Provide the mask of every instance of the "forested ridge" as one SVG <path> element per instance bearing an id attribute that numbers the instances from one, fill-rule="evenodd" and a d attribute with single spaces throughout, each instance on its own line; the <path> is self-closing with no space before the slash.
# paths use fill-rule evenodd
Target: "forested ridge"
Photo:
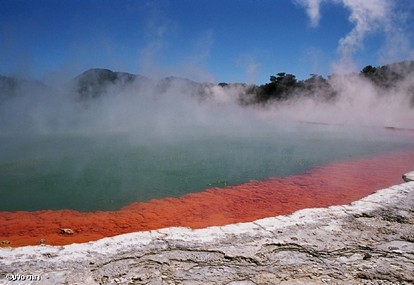
<path id="1" fill-rule="evenodd" d="M 414 106 L 414 61 L 405 61 L 397 63 L 375 67 L 370 65 L 366 66 L 358 73 L 354 73 L 343 75 L 332 74 L 326 78 L 320 75 L 315 74 L 311 74 L 310 77 L 304 80 L 297 80 L 295 75 L 283 72 L 280 72 L 275 75 L 270 76 L 269 82 L 262 85 L 253 85 L 248 88 L 246 94 L 240 98 L 243 104 L 266 104 L 271 102 L 288 100 L 289 99 L 297 99 L 301 97 L 310 97 L 319 100 L 327 101 L 335 99 L 338 94 L 333 85 L 334 80 L 340 76 L 347 77 L 358 77 L 363 80 L 370 82 L 383 93 L 391 92 L 396 88 L 403 84 L 411 99 L 411 105 Z M 220 83 L 221 86 L 231 86 L 225 83 Z"/>
<path id="2" fill-rule="evenodd" d="M 160 93 L 166 92 L 172 86 L 190 94 L 204 98 L 211 93 L 210 89 L 217 87 L 226 90 L 237 87 L 237 101 L 243 105 L 262 105 L 273 104 L 281 101 L 294 100 L 302 98 L 311 98 L 315 100 L 326 101 L 334 100 L 339 95 L 334 85 L 335 80 L 339 78 L 357 78 L 369 82 L 383 94 L 394 92 L 398 88 L 404 88 L 403 93 L 407 94 L 411 106 L 414 107 L 414 61 L 405 61 L 376 67 L 369 65 L 365 66 L 359 73 L 353 73 L 342 75 L 333 74 L 326 78 L 317 74 L 310 74 L 309 78 L 299 81 L 294 74 L 280 72 L 270 76 L 268 83 L 259 85 L 242 83 L 230 83 L 222 82 L 217 84 L 209 83 L 200 83 L 187 79 L 172 76 L 156 81 L 141 75 L 113 71 L 106 69 L 90 69 L 70 80 L 68 84 L 71 93 L 78 101 L 89 101 L 110 94 L 122 93 L 126 88 L 135 87 L 138 93 L 142 91 L 142 86 L 152 86 Z M 20 94 L 30 91 L 40 92 L 47 89 L 46 85 L 39 81 L 0 75 L 0 104 Z"/>

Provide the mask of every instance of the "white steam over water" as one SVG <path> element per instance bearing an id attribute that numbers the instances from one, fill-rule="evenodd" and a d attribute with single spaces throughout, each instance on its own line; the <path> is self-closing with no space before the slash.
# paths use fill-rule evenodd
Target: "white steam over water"
<path id="1" fill-rule="evenodd" d="M 251 131 L 252 133 L 274 127 L 284 127 L 288 121 L 310 122 L 371 127 L 380 127 L 413 128 L 414 114 L 411 100 L 413 95 L 414 75 L 410 74 L 396 86 L 386 91 L 360 76 L 352 75 L 334 76 L 328 80 L 338 95 L 334 100 L 323 101 L 316 96 L 294 96 L 289 100 L 270 103 L 265 106 L 253 105 L 244 106 L 239 103 L 240 96 L 247 96 L 248 87 L 241 85 L 232 85 L 225 87 L 210 84 L 196 85 L 192 82 L 183 80 L 173 80 L 162 86 L 153 82 L 135 82 L 131 84 L 109 85 L 101 96 L 81 101 L 72 84 L 50 88 L 42 86 L 22 86 L 13 97 L 0 103 L 0 134 L 17 134 L 83 132 L 91 134 L 97 132 L 126 132 L 132 135 L 177 135 L 181 133 L 189 133 L 205 130 L 213 130 L 217 132 Z"/>
<path id="2" fill-rule="evenodd" d="M 355 75 L 334 77 L 330 81 L 338 93 L 338 98 L 334 102 L 328 101 L 321 101 L 302 97 L 296 100 L 287 102 L 280 104 L 274 104 L 271 108 L 270 116 L 275 117 L 281 116 L 296 121 L 305 121 L 332 124 L 372 127 L 382 127 L 413 128 L 414 116 L 414 110 L 411 102 L 413 81 L 413 76 L 408 76 L 408 79 L 390 91 L 384 91 L 367 80 Z"/>

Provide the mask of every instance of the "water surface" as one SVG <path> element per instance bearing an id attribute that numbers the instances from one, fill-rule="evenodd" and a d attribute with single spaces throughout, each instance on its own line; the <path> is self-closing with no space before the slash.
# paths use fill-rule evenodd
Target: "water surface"
<path id="1" fill-rule="evenodd" d="M 319 165 L 347 159 L 378 154 L 393 150 L 406 148 L 413 145 L 408 139 L 394 131 L 363 129 L 350 129 L 343 127 L 306 124 L 295 124 L 288 127 L 268 128 L 254 132 L 238 130 L 215 132 L 210 129 L 200 129 L 173 135 L 157 135 L 151 136 L 144 132 L 133 135 L 121 132 L 99 133 L 62 133 L 27 135 L 1 135 L 0 142 L 0 211 L 56 209 L 72 209 L 82 211 L 115 210 L 136 201 L 144 201 L 167 197 L 176 197 L 208 188 L 239 184 L 254 179 L 264 179 L 268 177 L 282 177 L 300 173 Z"/>

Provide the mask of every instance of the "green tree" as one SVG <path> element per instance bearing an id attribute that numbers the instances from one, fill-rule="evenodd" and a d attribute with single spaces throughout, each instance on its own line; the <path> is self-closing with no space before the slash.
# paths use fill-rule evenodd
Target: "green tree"
<path id="1" fill-rule="evenodd" d="M 257 88 L 257 101 L 262 103 L 271 100 L 284 100 L 288 98 L 299 86 L 298 82 L 294 74 L 288 74 L 284 72 L 280 72 L 275 76 L 270 76 L 270 82 L 266 84 L 262 85 Z"/>

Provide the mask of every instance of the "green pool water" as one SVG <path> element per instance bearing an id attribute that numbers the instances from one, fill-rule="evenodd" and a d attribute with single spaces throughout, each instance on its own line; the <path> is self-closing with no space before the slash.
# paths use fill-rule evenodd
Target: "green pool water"
<path id="1" fill-rule="evenodd" d="M 63 133 L 28 135 L 0 135 L 0 211 L 56 209 L 73 209 L 83 211 L 114 210 L 133 202 L 168 197 L 175 197 L 213 187 L 220 187 L 242 183 L 254 179 L 262 179 L 273 176 L 280 177 L 299 173 L 325 163 L 368 155 L 373 155 L 396 149 L 412 146 L 404 136 L 399 136 L 393 131 L 338 131 L 338 127 L 315 126 L 306 124 L 299 124 L 292 128 L 268 129 L 252 133 L 233 131 L 215 133 L 211 131 L 201 129 L 184 134 L 165 137 L 161 135 L 148 138 L 148 134 L 138 132 L 133 135 L 120 132 L 100 133 Z"/>

